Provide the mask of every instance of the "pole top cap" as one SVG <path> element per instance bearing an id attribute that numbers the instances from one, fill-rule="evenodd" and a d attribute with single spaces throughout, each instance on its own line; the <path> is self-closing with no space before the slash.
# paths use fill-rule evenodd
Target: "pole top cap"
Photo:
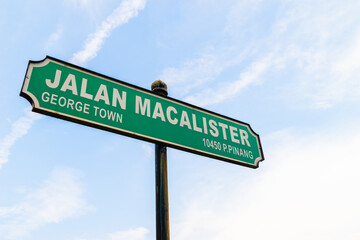
<path id="1" fill-rule="evenodd" d="M 157 80 L 152 83 L 151 88 L 152 91 L 161 95 L 167 96 L 168 94 L 167 90 L 167 86 L 166 83 L 160 80 Z"/>

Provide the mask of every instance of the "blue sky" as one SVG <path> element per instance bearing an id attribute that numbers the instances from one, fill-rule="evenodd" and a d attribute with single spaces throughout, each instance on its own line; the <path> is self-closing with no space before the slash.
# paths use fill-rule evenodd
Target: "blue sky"
<path id="1" fill-rule="evenodd" d="M 9 1 L 0 8 L 0 82 L 1 86 L 0 105 L 0 239 L 137 240 L 155 240 L 154 145 L 149 143 L 38 114 L 32 113 L 29 102 L 19 95 L 29 60 L 41 60 L 49 55 L 150 90 L 152 81 L 160 79 L 167 83 L 170 96 L 250 124 L 261 137 L 265 159 L 256 170 L 168 148 L 168 162 L 171 240 L 196 239 L 317 239 L 359 239 L 360 205 L 359 178 L 360 113 L 359 109 L 360 97 L 360 3 L 356 1 L 254 1 L 228 0 L 222 1 L 112 0 L 73 0 L 51 1 L 38 0 L 34 1 Z"/>

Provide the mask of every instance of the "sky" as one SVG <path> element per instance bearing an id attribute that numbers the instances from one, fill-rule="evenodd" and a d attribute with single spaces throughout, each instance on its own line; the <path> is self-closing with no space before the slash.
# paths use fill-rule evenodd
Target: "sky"
<path id="1" fill-rule="evenodd" d="M 31 112 L 31 103 L 19 96 L 29 60 L 43 60 L 48 55 L 149 90 L 153 81 L 160 79 L 167 83 L 169 96 L 250 124 L 253 130 L 260 135 L 265 160 L 255 169 L 168 148 L 168 174 L 170 218 L 170 236 L 172 240 L 274 239 L 283 240 L 360 239 L 360 204 L 359 176 L 360 116 L 360 2 L 348 0 L 289 1 L 233 0 L 216 1 L 212 0 L 173 1 L 163 0 L 67 0 L 53 1 L 38 0 L 34 1 L 6 1 L 0 9 L 0 83 L 1 87 L 0 104 L 0 239 L 45 240 L 155 240 L 155 179 L 154 144 Z"/>

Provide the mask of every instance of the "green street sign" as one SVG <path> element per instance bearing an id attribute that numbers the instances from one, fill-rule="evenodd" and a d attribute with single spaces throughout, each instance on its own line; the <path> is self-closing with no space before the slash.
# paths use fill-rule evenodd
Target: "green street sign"
<path id="1" fill-rule="evenodd" d="M 220 115 L 198 107 L 172 98 L 158 95 L 150 91 L 97 73 L 48 56 L 42 61 L 30 61 L 20 95 L 26 98 L 33 105 L 33 111 L 74 122 L 124 135 L 155 143 L 160 142 L 172 147 L 194 153 L 253 168 L 257 168 L 260 161 L 264 160 L 263 154 L 259 137 L 248 124 Z"/>

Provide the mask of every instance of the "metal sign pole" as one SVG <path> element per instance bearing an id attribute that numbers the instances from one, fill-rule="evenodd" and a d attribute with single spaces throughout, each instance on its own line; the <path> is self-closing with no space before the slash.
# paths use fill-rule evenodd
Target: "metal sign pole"
<path id="1" fill-rule="evenodd" d="M 167 172 L 167 166 L 166 147 L 162 144 L 155 144 L 155 161 L 156 183 L 156 240 L 170 240 L 169 225 L 169 214 L 168 195 Z"/>
<path id="2" fill-rule="evenodd" d="M 158 142 L 155 146 L 155 163 L 156 193 L 156 240 L 170 240 L 169 221 L 169 213 L 168 192 L 167 169 L 167 152 L 166 145 Z M 160 95 L 167 96 L 167 87 L 165 83 L 157 79 L 151 86 L 151 90 L 156 93 Z"/>

